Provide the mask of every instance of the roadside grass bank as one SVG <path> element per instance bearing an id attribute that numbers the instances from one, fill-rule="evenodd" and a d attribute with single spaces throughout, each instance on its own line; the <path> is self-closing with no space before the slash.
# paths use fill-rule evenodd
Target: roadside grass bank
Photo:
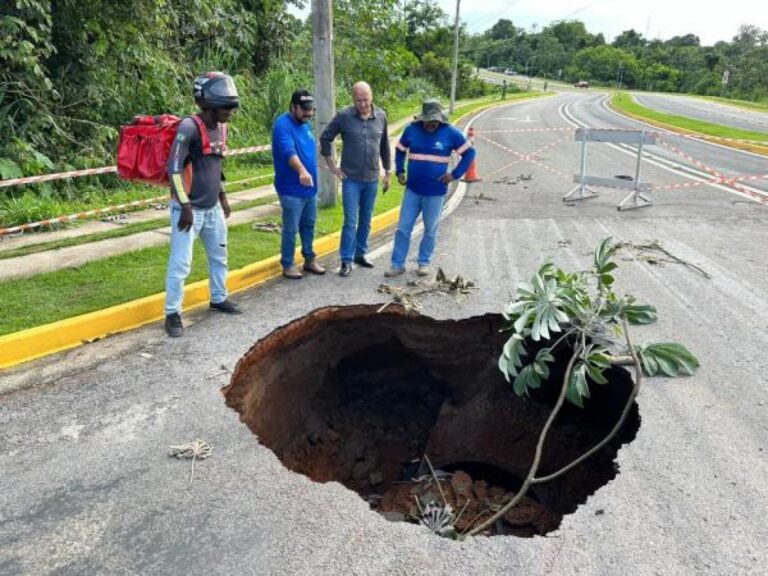
<path id="1" fill-rule="evenodd" d="M 744 130 L 706 122 L 681 116 L 667 114 L 653 110 L 638 104 L 628 92 L 617 92 L 611 98 L 610 105 L 614 108 L 631 116 L 639 117 L 661 127 L 677 129 L 677 131 L 689 132 L 710 137 L 738 140 L 747 140 L 761 145 L 768 144 L 768 134 Z"/>
<path id="2" fill-rule="evenodd" d="M 50 183 L 31 185 L 15 190 L 0 191 L 0 228 L 8 228 L 24 224 L 116 205 L 167 195 L 167 187 L 162 187 L 118 181 L 115 175 L 91 176 L 94 180 L 86 186 L 69 184 L 62 190 L 54 191 Z M 258 153 L 259 158 L 253 158 L 248 161 L 239 158 L 224 170 L 228 179 L 224 184 L 226 192 L 235 192 L 256 185 L 265 185 L 272 182 L 272 167 L 269 153 Z M 104 214 L 120 212 L 124 213 L 144 209 L 144 206 L 130 209 L 106 212 Z M 53 225 L 49 229 L 63 228 L 68 224 Z"/>
<path id="3" fill-rule="evenodd" d="M 0 283 L 0 336 L 103 309 L 161 292 L 164 288 L 169 245 L 141 249 L 79 266 L 26 278 Z M 228 240 L 230 270 L 235 270 L 279 253 L 280 235 L 255 229 L 253 223 L 230 227 Z M 339 231 L 343 217 L 340 201 L 335 207 L 319 210 L 316 237 Z M 498 98 L 480 99 L 456 107 L 454 114 L 457 122 L 463 116 L 495 104 L 507 104 L 514 101 L 540 96 L 525 94 L 513 99 L 509 98 L 502 102 Z M 377 198 L 375 214 L 383 213 L 400 205 L 404 188 L 393 179 L 391 191 Z M 202 243 L 196 243 L 192 271 L 187 283 L 207 278 L 207 269 Z M 268 217 L 255 222 L 279 222 L 279 217 Z M 167 218 L 163 218 L 163 225 L 167 225 Z"/>

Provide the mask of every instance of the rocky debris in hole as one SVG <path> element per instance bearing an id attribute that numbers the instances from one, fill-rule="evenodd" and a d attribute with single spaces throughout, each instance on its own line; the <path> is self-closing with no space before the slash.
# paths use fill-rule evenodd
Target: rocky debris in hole
<path id="1" fill-rule="evenodd" d="M 516 493 L 499 486 L 491 485 L 484 479 L 474 479 L 464 471 L 458 470 L 452 473 L 436 470 L 440 483 L 439 489 L 433 476 L 427 475 L 405 481 L 396 481 L 384 495 L 372 494 L 366 497 L 372 509 L 389 519 L 402 516 L 404 520 L 425 525 L 440 535 L 449 535 L 444 523 L 439 526 L 445 533 L 433 529 L 437 524 L 437 513 L 432 507 L 429 521 L 424 522 L 424 518 L 430 505 L 452 512 L 451 526 L 459 533 L 464 533 L 492 515 L 513 498 Z M 495 534 L 513 534 L 519 536 L 530 536 L 544 534 L 555 529 L 560 521 L 560 516 L 532 498 L 524 497 L 520 503 L 506 514 L 503 523 L 495 529 Z"/>

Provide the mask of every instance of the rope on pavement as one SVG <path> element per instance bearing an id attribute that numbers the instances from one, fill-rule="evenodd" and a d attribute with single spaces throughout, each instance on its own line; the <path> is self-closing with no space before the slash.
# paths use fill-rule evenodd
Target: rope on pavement
<path id="1" fill-rule="evenodd" d="M 203 460 L 208 458 L 212 452 L 213 446 L 204 441 L 198 439 L 193 442 L 169 447 L 169 456 L 181 459 L 192 459 L 192 465 L 191 474 L 189 482 L 191 484 L 194 477 L 194 466 L 197 459 Z"/>

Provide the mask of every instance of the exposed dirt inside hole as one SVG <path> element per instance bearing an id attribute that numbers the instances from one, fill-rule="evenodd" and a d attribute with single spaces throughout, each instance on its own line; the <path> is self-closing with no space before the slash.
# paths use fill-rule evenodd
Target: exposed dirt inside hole
<path id="1" fill-rule="evenodd" d="M 504 340 L 500 315 L 487 315 L 459 321 L 439 321 L 423 316 L 408 315 L 396 305 L 377 315 L 378 305 L 321 308 L 277 330 L 257 343 L 238 363 L 230 384 L 223 389 L 226 401 L 257 436 L 290 469 L 319 482 L 337 481 L 356 492 L 390 520 L 418 521 L 428 502 L 449 503 L 459 517 L 454 526 L 461 532 L 487 518 L 514 495 L 530 467 L 539 433 L 557 395 L 567 358 L 559 356 L 548 383 L 537 392 L 536 398 L 519 399 L 495 365 Z M 621 445 L 634 439 L 640 420 L 636 405 L 615 441 L 581 465 L 551 483 L 537 486 L 492 532 L 528 536 L 556 530 L 563 515 L 572 512 L 593 493 L 616 476 L 615 457 Z M 609 386 L 590 385 L 592 396 L 584 410 L 568 405 L 554 424 L 543 454 L 540 475 L 551 473 L 576 458 L 604 437 L 617 420 L 632 387 L 628 371 L 616 367 L 609 372 Z M 427 453 L 439 479 L 439 488 L 425 461 Z"/>

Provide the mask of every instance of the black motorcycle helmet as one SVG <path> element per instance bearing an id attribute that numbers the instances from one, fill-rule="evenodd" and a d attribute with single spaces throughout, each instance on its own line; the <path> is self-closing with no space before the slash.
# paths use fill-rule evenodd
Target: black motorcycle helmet
<path id="1" fill-rule="evenodd" d="M 202 109 L 210 109 L 233 108 L 239 107 L 240 102 L 237 90 L 234 81 L 231 76 L 222 72 L 207 72 L 195 78 L 194 85 L 194 98 L 197 105 Z"/>

